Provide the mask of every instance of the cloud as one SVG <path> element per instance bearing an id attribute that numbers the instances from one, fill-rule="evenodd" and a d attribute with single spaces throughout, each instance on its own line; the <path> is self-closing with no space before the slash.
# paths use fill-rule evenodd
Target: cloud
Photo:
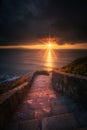
<path id="1" fill-rule="evenodd" d="M 54 32 L 56 35 L 56 36 L 60 38 L 60 43 L 62 44 L 66 42 L 71 43 L 82 42 L 80 43 L 84 42 L 87 42 L 87 30 L 86 32 L 87 28 L 87 11 L 86 7 L 87 3 L 86 1 L 80 1 L 76 0 L 78 1 L 71 0 L 70 2 L 66 0 L 67 1 L 59 1 L 61 0 L 53 2 L 53 0 L 51 0 L 51 3 L 49 5 L 48 17 L 50 14 L 50 17 L 54 17 L 55 21 L 52 25 L 53 29 L 54 27 Z M 50 13 L 51 11 L 52 13 L 52 14 Z"/>
<path id="2" fill-rule="evenodd" d="M 54 36 L 58 38 L 58 43 L 62 44 L 66 43 L 66 42 L 70 44 L 77 43 L 82 43 L 87 42 L 87 10 L 86 8 L 87 2 L 82 0 L 78 1 L 80 0 L 75 1 L 75 0 L 68 1 L 68 0 L 64 1 L 66 0 L 14 0 L 16 1 L 8 0 L 4 0 L 0 1 L 0 45 L 14 45 L 27 42 L 28 41 L 36 40 L 45 37 L 49 36 L 49 32 L 53 38 Z"/>

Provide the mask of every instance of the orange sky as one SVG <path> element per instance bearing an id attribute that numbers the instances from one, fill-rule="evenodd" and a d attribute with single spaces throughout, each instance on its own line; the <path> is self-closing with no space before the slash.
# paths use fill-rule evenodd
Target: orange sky
<path id="1" fill-rule="evenodd" d="M 48 42 L 47 44 L 43 44 L 42 46 L 42 44 L 32 45 L 24 45 L 10 46 L 0 46 L 0 49 L 7 49 L 11 48 L 9 49 L 14 48 L 18 48 L 31 49 L 87 49 L 87 44 L 86 43 L 82 44 L 77 43 L 79 44 L 66 44 L 62 45 L 54 44 L 51 43 L 51 46 L 48 45 Z"/>
<path id="2" fill-rule="evenodd" d="M 32 49 L 87 49 L 87 43 L 78 43 L 72 44 L 66 43 L 62 45 L 58 44 L 58 39 L 57 38 L 53 38 L 49 36 L 50 37 L 40 39 L 34 43 L 24 43 L 20 45 L 12 46 L 0 46 L 1 49 L 17 48 Z"/>

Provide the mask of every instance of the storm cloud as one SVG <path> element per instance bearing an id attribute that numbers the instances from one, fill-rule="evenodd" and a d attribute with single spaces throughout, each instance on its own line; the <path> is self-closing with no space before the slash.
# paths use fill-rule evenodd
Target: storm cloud
<path id="1" fill-rule="evenodd" d="M 66 43 L 66 42 L 70 44 L 77 43 L 86 43 L 87 41 L 87 2 L 84 0 L 70 0 L 72 1 L 66 0 L 1 0 L 0 3 L 0 45 L 14 45 L 27 42 L 31 43 L 31 41 L 38 40 L 38 39 L 48 37 L 49 33 L 53 37 L 55 36 L 59 41 L 58 43 L 62 44 Z"/>

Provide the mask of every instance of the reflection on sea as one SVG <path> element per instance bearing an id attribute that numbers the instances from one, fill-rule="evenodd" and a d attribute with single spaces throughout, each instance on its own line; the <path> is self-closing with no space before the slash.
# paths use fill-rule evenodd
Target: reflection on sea
<path id="1" fill-rule="evenodd" d="M 49 71 L 51 71 L 54 67 L 54 63 L 56 58 L 55 51 L 51 49 L 50 49 L 46 50 L 46 51 L 44 55 L 45 62 L 44 65 L 45 66 L 47 67 L 45 69 Z"/>
<path id="2" fill-rule="evenodd" d="M 53 59 L 52 54 L 50 49 L 47 54 L 47 55 L 46 59 L 47 57 L 46 62 L 46 66 L 48 67 L 52 67 L 53 65 L 53 61 L 52 63 Z"/>

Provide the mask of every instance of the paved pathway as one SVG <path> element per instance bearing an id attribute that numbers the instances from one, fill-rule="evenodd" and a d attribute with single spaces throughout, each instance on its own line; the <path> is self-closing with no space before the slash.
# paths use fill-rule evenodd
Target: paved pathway
<path id="1" fill-rule="evenodd" d="M 51 74 L 48 75 L 50 76 L 44 75 L 38 75 L 35 79 L 24 101 L 16 112 L 13 117 L 12 122 L 5 127 L 5 130 L 73 130 L 71 129 L 80 130 L 87 130 L 87 111 L 81 107 L 81 105 L 77 103 L 75 103 L 70 99 L 66 97 L 59 94 L 56 94 L 51 85 Z"/>

